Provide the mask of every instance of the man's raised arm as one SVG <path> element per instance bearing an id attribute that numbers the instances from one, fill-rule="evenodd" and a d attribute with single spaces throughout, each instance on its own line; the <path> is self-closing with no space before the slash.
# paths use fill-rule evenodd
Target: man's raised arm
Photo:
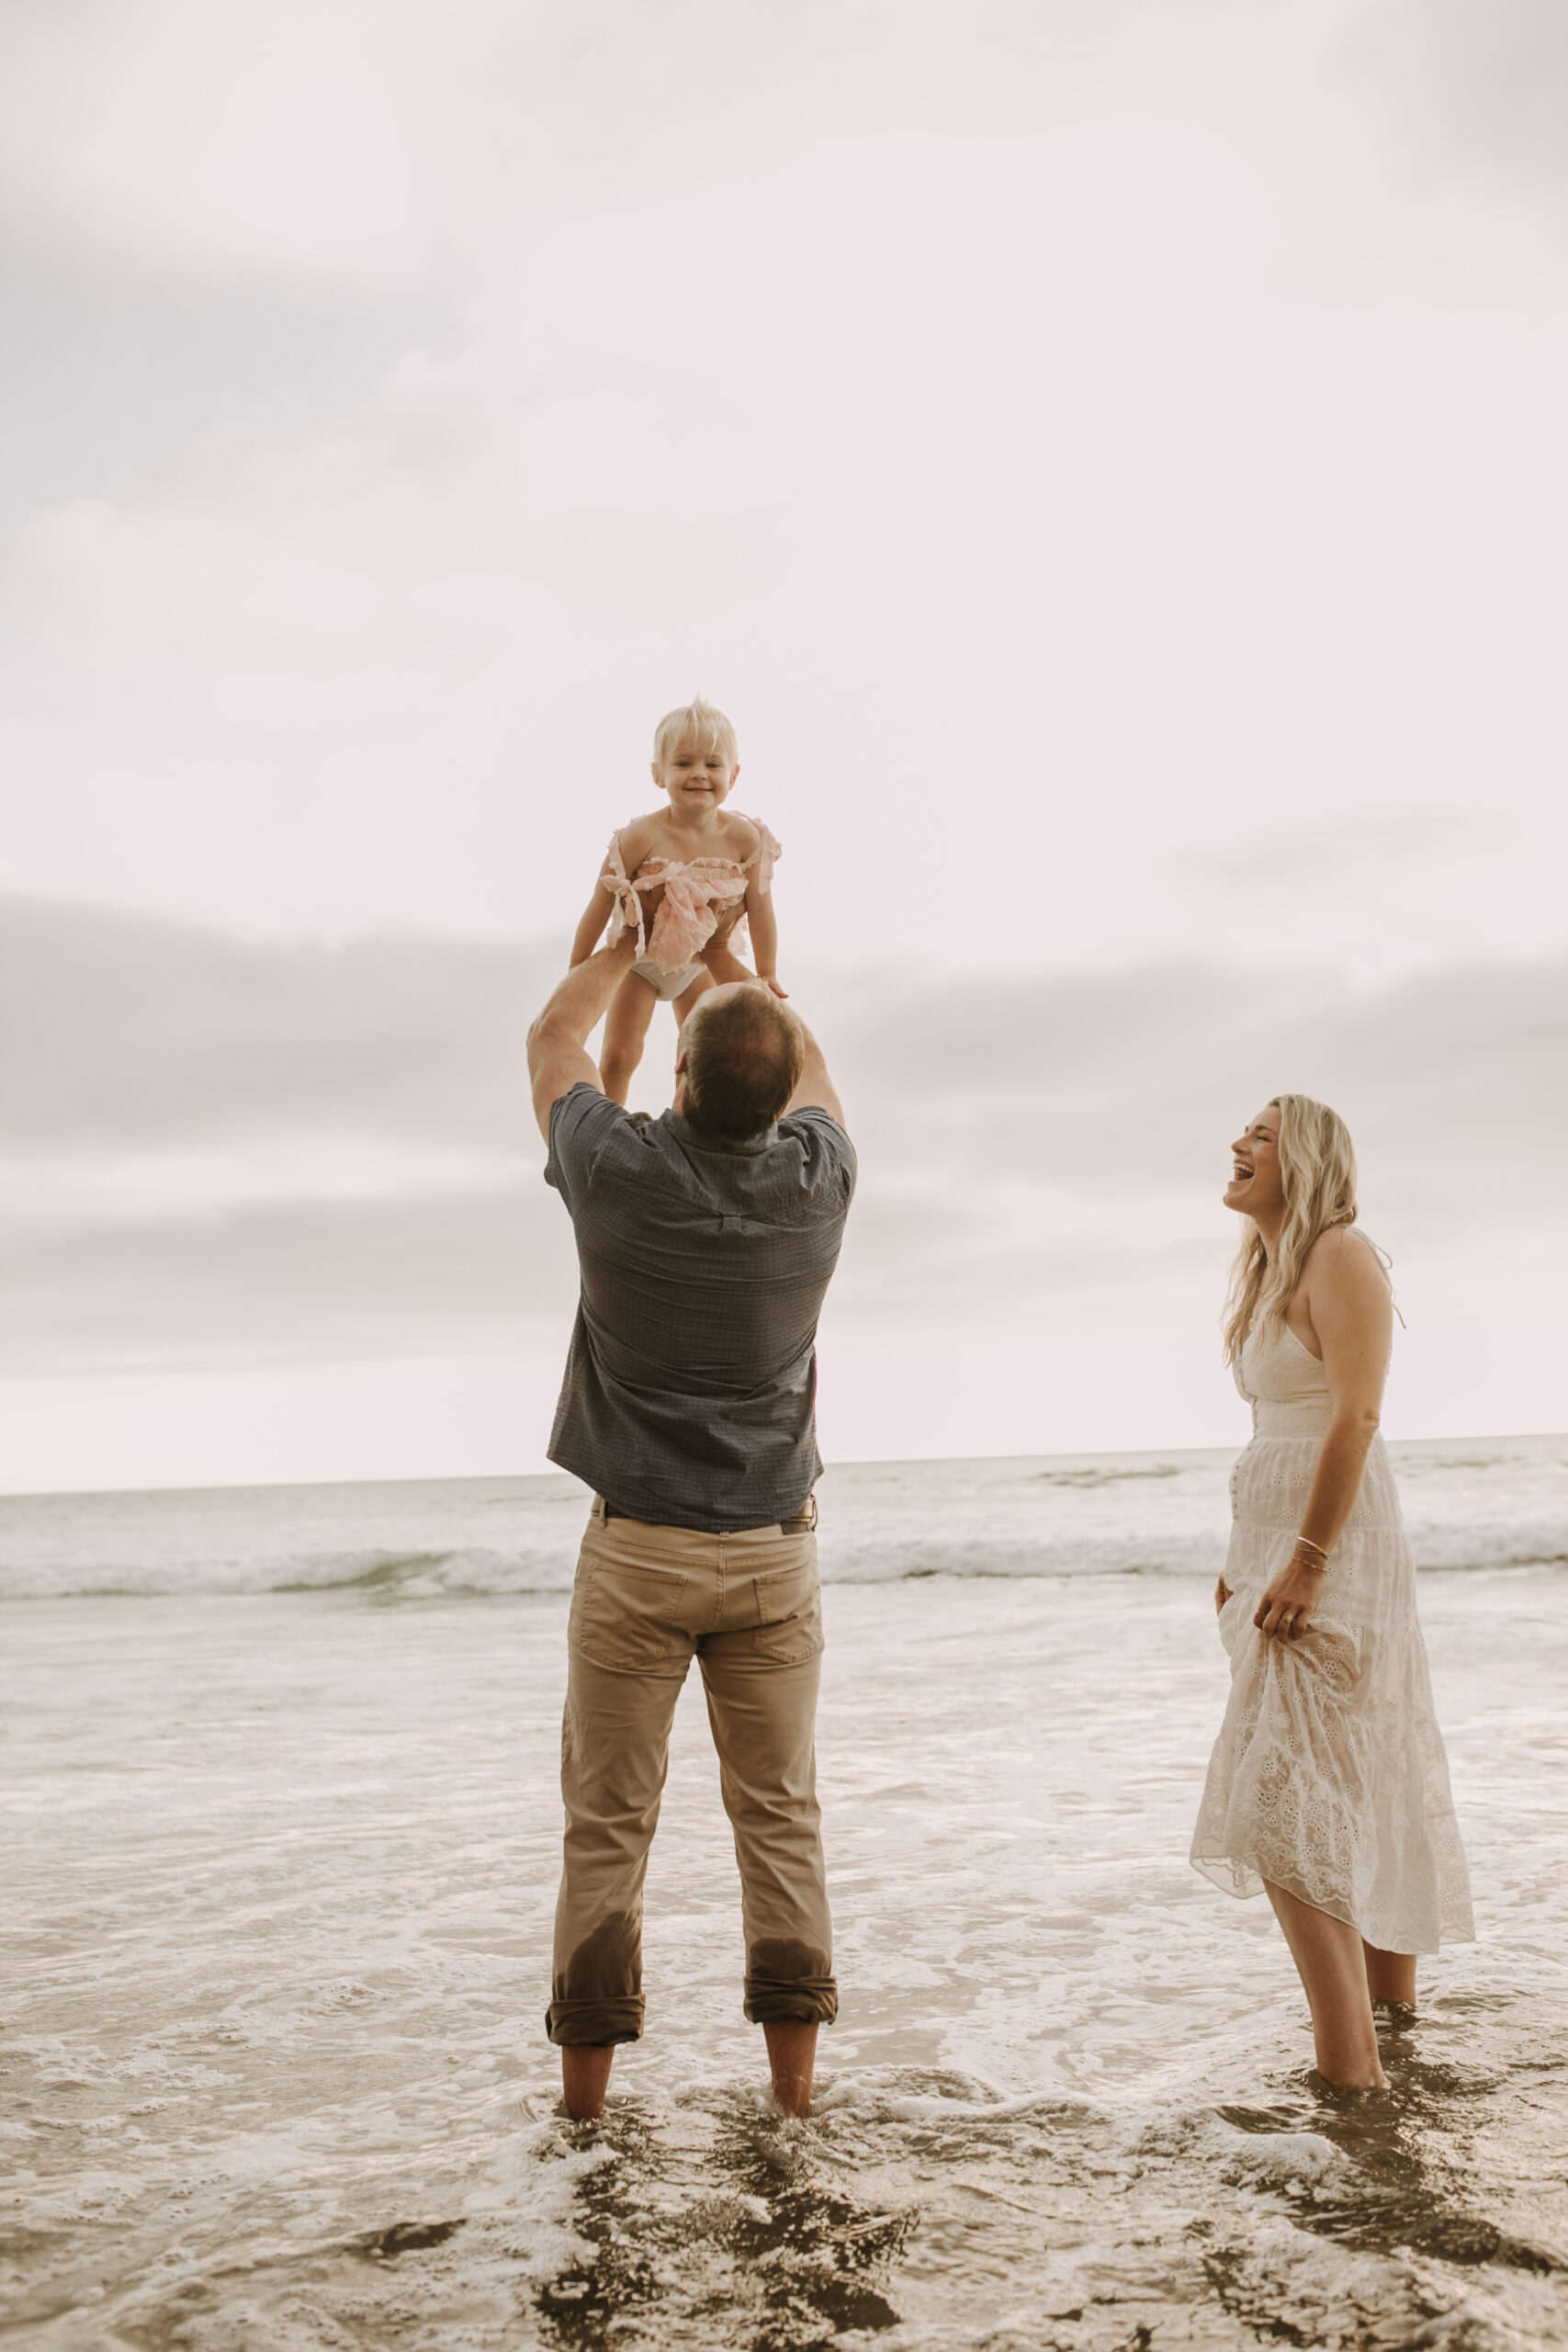
<path id="1" fill-rule="evenodd" d="M 845 1122 L 842 1108 L 828 1071 L 824 1057 L 812 1034 L 796 1012 L 803 1038 L 805 1051 L 802 1071 L 783 1115 L 808 1107 L 820 1107 L 843 1128 Z"/>
<path id="2" fill-rule="evenodd" d="M 635 934 L 628 931 L 613 946 L 603 948 L 569 972 L 550 996 L 528 1032 L 527 1051 L 534 1107 L 540 1130 L 548 1141 L 551 1108 L 561 1096 L 581 1082 L 601 1091 L 598 1070 L 585 1049 L 587 1037 L 604 1015 L 617 987 L 629 971 L 637 952 Z"/>

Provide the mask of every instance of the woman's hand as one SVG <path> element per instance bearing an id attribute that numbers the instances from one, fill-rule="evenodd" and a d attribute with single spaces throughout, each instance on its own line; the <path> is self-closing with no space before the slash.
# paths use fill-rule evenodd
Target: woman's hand
<path id="1" fill-rule="evenodd" d="M 1284 1569 L 1266 1589 L 1252 1623 L 1269 1637 L 1282 1635 L 1292 1640 L 1311 1630 L 1312 1619 L 1321 1593 L 1326 1564 L 1298 1548 Z"/>
<path id="2" fill-rule="evenodd" d="M 1228 1600 L 1232 1597 L 1231 1589 L 1227 1587 L 1222 1574 L 1217 1582 L 1214 1600 L 1216 1614 L 1220 1613 Z"/>

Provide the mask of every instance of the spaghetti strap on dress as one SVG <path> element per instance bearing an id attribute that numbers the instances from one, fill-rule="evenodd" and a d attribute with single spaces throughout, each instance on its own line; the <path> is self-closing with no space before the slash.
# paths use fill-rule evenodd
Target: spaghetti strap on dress
<path id="1" fill-rule="evenodd" d="M 1230 1592 L 1218 1623 L 1233 1666 L 1229 1706 L 1213 1755 L 1190 1855 L 1192 1865 L 1230 1894 L 1247 1896 L 1269 1881 L 1354 1928 L 1375 1949 L 1414 1955 L 1474 1936 L 1469 1884 L 1417 1613 L 1416 1573 L 1385 1442 L 1374 1434 L 1357 1500 L 1329 1560 L 1311 1631 L 1293 1641 L 1263 1635 L 1251 1622 L 1263 1591 L 1291 1559 L 1332 1408 L 1325 1367 L 1285 1326 L 1247 1338 L 1235 1368 L 1236 1385 L 1253 1406 L 1255 1433 L 1231 1476 L 1234 1529 L 1223 1578 Z"/>
<path id="2" fill-rule="evenodd" d="M 644 859 L 635 874 L 628 875 L 621 851 L 622 831 L 612 836 L 601 881 L 616 898 L 616 914 L 609 935 L 612 945 L 626 928 L 636 929 L 639 966 L 645 962 L 662 975 L 678 975 L 692 966 L 716 929 L 720 912 L 744 899 L 754 873 L 759 890 L 768 891 L 781 846 L 767 826 L 755 818 L 747 819 L 759 834 L 758 846 L 745 861 L 707 857 L 682 863 L 655 855 Z M 641 894 L 662 889 L 663 898 L 649 927 Z"/>

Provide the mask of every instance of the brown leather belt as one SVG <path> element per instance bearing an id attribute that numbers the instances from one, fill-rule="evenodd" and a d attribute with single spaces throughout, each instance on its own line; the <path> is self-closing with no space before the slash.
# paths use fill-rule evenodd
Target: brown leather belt
<path id="1" fill-rule="evenodd" d="M 739 1528 L 723 1531 L 728 1533 L 753 1533 L 776 1525 L 782 1533 L 813 1532 L 818 1525 L 818 1508 L 815 1494 L 809 1496 L 800 1510 L 786 1519 L 762 1523 L 761 1527 Z M 602 1497 L 595 1497 L 593 1508 L 594 1516 L 604 1521 L 626 1520 L 632 1523 L 648 1524 L 634 1520 L 632 1515 L 617 1509 Z"/>

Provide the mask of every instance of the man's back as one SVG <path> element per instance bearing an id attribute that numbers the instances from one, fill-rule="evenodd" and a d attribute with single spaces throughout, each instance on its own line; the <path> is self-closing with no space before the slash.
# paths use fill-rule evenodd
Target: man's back
<path id="1" fill-rule="evenodd" d="M 799 1110 L 750 1142 L 728 1142 L 700 1133 L 677 1113 L 641 1122 L 585 1083 L 562 1095 L 552 1109 L 547 1175 L 571 1211 L 581 1274 L 581 1297 L 549 1453 L 630 1519 L 713 1532 L 788 1519 L 803 1506 L 820 1470 L 814 1432 L 814 1341 L 823 1296 L 837 1261 L 856 1171 L 853 1149 L 839 1123 L 821 1108 Z"/>

